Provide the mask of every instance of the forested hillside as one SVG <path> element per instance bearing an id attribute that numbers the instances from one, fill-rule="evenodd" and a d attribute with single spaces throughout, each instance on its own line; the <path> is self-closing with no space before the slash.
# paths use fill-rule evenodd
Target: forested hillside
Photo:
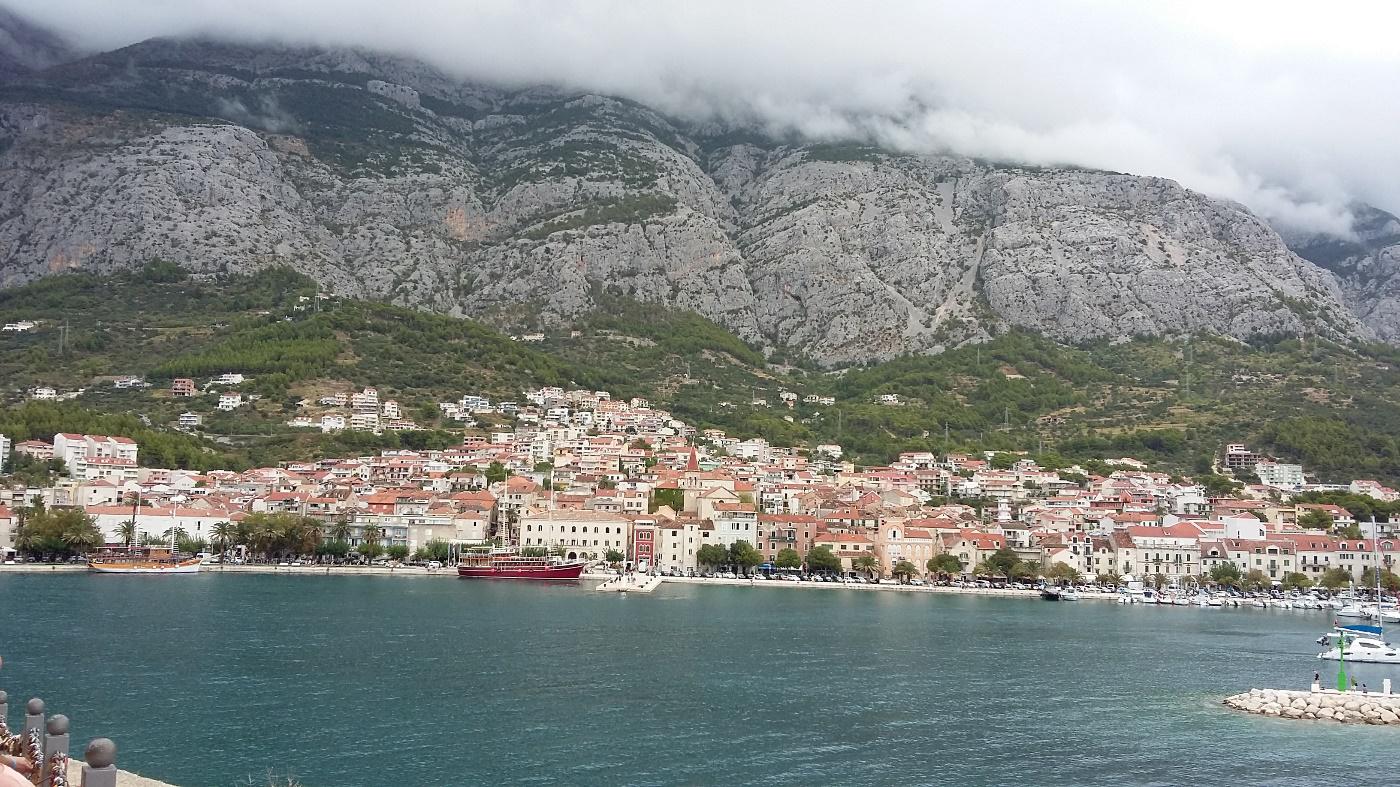
<path id="1" fill-rule="evenodd" d="M 1400 476 L 1400 359 L 1389 347 L 1347 348 L 1323 341 L 1259 340 L 1254 345 L 1212 336 L 1172 342 L 1156 339 L 1068 346 L 1015 330 L 981 345 L 832 371 L 797 357 L 768 356 L 697 314 L 598 293 L 602 308 L 572 329 L 549 333 L 538 344 L 514 340 L 478 323 L 371 301 L 325 297 L 310 278 L 277 268 L 246 276 L 194 277 L 176 266 L 158 262 L 113 278 L 71 273 L 0 292 L 0 311 L 7 321 L 34 320 L 32 331 L 0 334 L 0 378 L 7 407 L 0 411 L 0 432 L 21 440 L 62 430 L 121 432 L 139 438 L 149 464 L 231 467 L 394 446 L 445 446 L 460 440 L 462 425 L 441 418 L 437 404 L 471 394 L 516 401 L 527 388 L 543 385 L 580 386 L 649 399 L 690 423 L 800 447 L 837 441 L 860 463 L 886 462 L 902 450 L 1031 450 L 1047 462 L 1130 454 L 1182 472 L 1203 472 L 1221 442 L 1241 440 L 1305 465 L 1325 480 Z M 286 426 L 288 419 L 315 413 L 317 397 L 374 385 L 422 427 L 418 432 L 328 434 Z M 227 371 L 252 378 L 236 389 L 258 400 L 231 413 L 216 412 L 217 391 L 175 400 L 166 389 L 174 376 L 204 380 Z M 61 402 L 25 401 L 39 385 L 82 394 Z M 172 426 L 185 410 L 204 416 L 200 429 L 181 433 Z M 125 375 L 145 377 L 151 389 L 117 389 L 111 381 Z M 810 396 L 833 397 L 831 406 L 803 400 Z M 790 408 L 778 396 L 785 390 L 797 395 Z"/>

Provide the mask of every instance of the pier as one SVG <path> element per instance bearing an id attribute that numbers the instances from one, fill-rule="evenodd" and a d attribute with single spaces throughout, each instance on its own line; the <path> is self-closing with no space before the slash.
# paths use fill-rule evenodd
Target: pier
<path id="1" fill-rule="evenodd" d="M 608 580 L 598 585 L 595 590 L 602 591 L 650 593 L 662 584 L 662 577 L 655 575 L 649 575 L 625 574 Z"/>

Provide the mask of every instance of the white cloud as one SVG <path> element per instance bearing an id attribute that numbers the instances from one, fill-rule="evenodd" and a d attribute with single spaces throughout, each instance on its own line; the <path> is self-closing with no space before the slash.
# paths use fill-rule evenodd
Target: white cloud
<path id="1" fill-rule="evenodd" d="M 1272 220 L 1337 231 L 1346 228 L 1348 201 L 1359 199 L 1400 211 L 1400 146 L 1392 141 L 1400 122 L 1400 48 L 1393 45 L 1400 7 L 1382 3 L 1230 2 L 1122 3 L 1105 0 L 953 3 L 889 0 L 878 3 L 791 0 L 686 2 L 601 0 L 403 0 L 296 0 L 126 0 L 18 0 L 16 10 L 96 48 L 112 48 L 156 35 L 210 34 L 244 39 L 374 47 L 414 55 L 462 77 L 516 84 L 547 82 L 629 96 L 676 115 L 762 123 L 771 129 L 820 137 L 859 133 L 908 150 L 939 150 L 1036 163 L 1065 163 L 1174 178 L 1194 188 L 1239 200 Z"/>

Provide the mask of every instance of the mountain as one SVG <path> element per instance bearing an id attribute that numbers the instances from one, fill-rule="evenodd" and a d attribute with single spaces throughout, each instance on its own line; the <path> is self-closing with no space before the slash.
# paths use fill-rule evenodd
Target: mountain
<path id="1" fill-rule="evenodd" d="M 0 6 L 0 79 L 19 75 L 48 68 L 55 65 L 77 59 L 80 55 L 78 51 L 56 34 L 37 26 L 8 10 Z"/>
<path id="2" fill-rule="evenodd" d="M 7 78 L 0 85 L 0 287 L 63 271 L 118 272 L 163 259 L 211 275 L 290 265 L 334 292 L 479 319 L 510 330 L 576 324 L 617 296 L 699 313 L 768 353 L 836 365 L 942 350 L 1023 328 L 1066 342 L 1205 333 L 1234 337 L 1309 335 L 1347 342 L 1393 335 L 1400 322 L 1381 310 L 1359 320 L 1335 275 L 1292 253 L 1268 225 L 1241 206 L 1197 193 L 1164 179 L 1085 170 L 1018 167 L 951 156 L 912 156 L 848 144 L 800 144 L 740 130 L 683 123 L 631 101 L 546 87 L 508 89 L 463 81 L 414 60 L 357 50 L 236 45 L 199 40 L 155 40 Z"/>
<path id="3" fill-rule="evenodd" d="M 1357 205 L 1354 209 L 1353 238 L 1342 239 L 1326 235 L 1294 233 L 1286 236 L 1289 245 L 1298 255 L 1334 273 L 1340 283 L 1346 305 L 1380 338 L 1389 342 L 1400 340 L 1400 218 L 1371 206 Z"/>

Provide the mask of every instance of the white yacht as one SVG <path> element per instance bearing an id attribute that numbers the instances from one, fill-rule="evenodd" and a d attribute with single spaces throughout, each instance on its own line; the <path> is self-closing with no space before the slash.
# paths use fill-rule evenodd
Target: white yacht
<path id="1" fill-rule="evenodd" d="M 1365 607 L 1367 619 L 1383 622 L 1400 622 L 1400 610 L 1393 605 L 1386 604 L 1378 605 L 1372 604 Z"/>
<path id="2" fill-rule="evenodd" d="M 1383 639 L 1383 629 L 1378 626 L 1358 625 L 1339 626 L 1332 632 L 1324 635 L 1318 640 L 1319 644 L 1329 644 L 1334 638 L 1338 644 L 1319 654 L 1318 659 L 1337 661 L 1344 657 L 1346 661 L 1363 663 L 1400 664 L 1400 651 Z M 1345 653 L 1340 649 L 1345 646 Z"/>

